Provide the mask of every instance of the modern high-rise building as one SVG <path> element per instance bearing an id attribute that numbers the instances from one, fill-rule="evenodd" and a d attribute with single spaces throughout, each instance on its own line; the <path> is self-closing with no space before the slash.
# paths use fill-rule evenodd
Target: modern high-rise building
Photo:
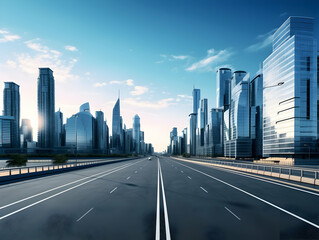
<path id="1" fill-rule="evenodd" d="M 80 112 L 67 119 L 65 127 L 66 135 L 66 146 L 71 149 L 75 149 L 79 152 L 92 152 L 96 145 L 95 138 L 96 140 L 95 131 L 95 120 L 90 111 L 89 103 L 86 103 L 80 106 Z"/>
<path id="2" fill-rule="evenodd" d="M 5 85 L 3 97 L 3 112 L 4 116 L 10 116 L 14 117 L 12 129 L 13 133 L 12 138 L 12 147 L 15 148 L 20 148 L 20 100 L 19 85 L 13 82 L 5 82 Z"/>
<path id="3" fill-rule="evenodd" d="M 107 146 L 106 142 L 107 138 L 106 134 L 107 132 L 106 127 L 106 123 L 104 119 L 104 113 L 101 111 L 96 111 L 96 115 L 95 113 L 96 119 L 96 146 L 98 151 L 105 154 Z"/>
<path id="4" fill-rule="evenodd" d="M 21 134 L 21 147 L 23 148 L 27 148 L 27 143 L 29 142 L 33 142 L 33 130 L 32 128 L 30 119 L 22 119 L 20 132 Z"/>
<path id="5" fill-rule="evenodd" d="M 189 115 L 189 129 L 190 129 L 189 133 L 189 137 L 190 155 L 196 155 L 196 135 L 197 115 L 196 113 L 192 113 L 190 114 Z"/>
<path id="6" fill-rule="evenodd" d="M 178 153 L 178 140 L 177 129 L 175 126 L 170 133 L 170 148 L 171 154 L 175 154 L 174 155 Z"/>
<path id="7" fill-rule="evenodd" d="M 263 140 L 262 142 L 263 122 L 263 79 L 262 70 L 260 70 L 257 74 L 250 82 L 250 136 L 252 140 L 252 156 L 256 158 L 258 158 L 262 157 L 262 146 Z"/>
<path id="8" fill-rule="evenodd" d="M 60 109 L 56 112 L 55 113 L 55 142 L 54 146 L 57 147 L 61 147 L 62 145 L 63 140 L 64 136 L 63 127 L 63 114 L 60 110 Z"/>
<path id="9" fill-rule="evenodd" d="M 0 148 L 12 148 L 13 146 L 13 129 L 15 122 L 15 118 L 12 116 L 0 116 Z"/>
<path id="10" fill-rule="evenodd" d="M 140 117 L 136 114 L 133 119 L 133 138 L 134 146 L 134 150 L 136 153 L 140 153 L 140 141 L 141 143 L 140 134 Z"/>
<path id="11" fill-rule="evenodd" d="M 196 113 L 197 114 L 200 102 L 200 89 L 196 89 L 194 88 L 192 93 L 193 99 L 193 113 Z"/>
<path id="12" fill-rule="evenodd" d="M 276 31 L 273 36 L 273 52 L 263 61 L 263 85 L 264 89 L 263 96 L 263 157 L 275 157 L 292 158 L 296 159 L 308 156 L 309 152 L 316 151 L 315 146 L 317 135 L 317 42 L 314 37 L 314 19 L 305 17 L 289 17 Z"/>
<path id="13" fill-rule="evenodd" d="M 222 156 L 223 154 L 223 109 L 221 108 L 212 108 L 210 112 L 209 119 L 209 127 L 210 125 L 209 132 L 209 143 L 211 150 L 211 154 L 214 155 Z"/>
<path id="14" fill-rule="evenodd" d="M 53 72 L 50 68 L 39 68 L 38 87 L 38 129 L 38 146 L 41 148 L 54 148 L 55 123 L 55 85 L 54 81 Z"/>
<path id="15" fill-rule="evenodd" d="M 198 123 L 197 122 L 196 143 L 196 153 L 201 155 L 204 154 L 205 132 L 206 127 L 208 123 L 208 101 L 205 97 L 205 99 L 201 99 L 199 108 L 198 109 L 197 119 Z"/>
<path id="16" fill-rule="evenodd" d="M 225 138 L 224 145 L 224 155 L 227 157 L 241 158 L 242 157 L 251 157 L 251 149 L 250 128 L 250 124 L 249 91 L 249 76 L 245 72 L 245 77 L 233 87 L 231 97 L 231 104 L 230 108 L 224 114 L 224 134 Z M 234 72 L 233 79 L 236 79 L 237 72 Z"/>
<path id="17" fill-rule="evenodd" d="M 217 70 L 216 81 L 216 92 L 217 100 L 216 98 L 217 108 L 222 108 L 226 110 L 229 108 L 230 102 L 230 86 L 232 75 L 232 70 L 228 68 L 220 68 Z"/>
<path id="18" fill-rule="evenodd" d="M 112 149 L 113 153 L 121 153 L 122 151 L 122 134 L 123 136 L 122 129 L 122 118 L 120 114 L 120 99 L 118 98 L 115 105 L 113 109 L 112 124 Z"/>
<path id="19" fill-rule="evenodd" d="M 230 92 L 232 95 L 232 90 L 238 83 L 242 81 L 247 74 L 247 72 L 245 71 L 235 71 L 232 76 L 231 81 L 230 88 Z"/>

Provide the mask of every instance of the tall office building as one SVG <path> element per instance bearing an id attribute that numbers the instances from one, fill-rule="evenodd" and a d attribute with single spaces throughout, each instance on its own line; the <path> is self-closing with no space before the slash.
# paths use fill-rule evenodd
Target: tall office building
<path id="1" fill-rule="evenodd" d="M 263 78 L 264 82 L 263 103 L 264 107 L 263 112 L 263 156 L 268 157 L 292 157 L 296 160 L 300 157 L 306 157 L 309 153 L 314 151 L 317 134 L 317 48 L 317 42 L 314 38 L 314 19 L 305 17 L 289 17 L 276 31 L 273 36 L 273 52 L 263 61 Z"/>
<path id="2" fill-rule="evenodd" d="M 176 154 L 178 153 L 178 140 L 177 129 L 175 126 L 170 133 L 170 153 L 175 155 Z"/>
<path id="3" fill-rule="evenodd" d="M 39 68 L 38 87 L 38 129 L 38 146 L 41 148 L 52 148 L 54 145 L 55 123 L 55 85 L 54 81 L 53 72 L 50 68 Z"/>
<path id="4" fill-rule="evenodd" d="M 120 99 L 118 98 L 115 105 L 113 109 L 113 113 L 112 120 L 113 118 L 112 125 L 112 151 L 115 152 L 119 153 L 122 152 L 122 140 L 123 142 L 122 135 L 123 135 L 122 131 L 122 118 L 120 114 Z"/>
<path id="5" fill-rule="evenodd" d="M 3 112 L 4 116 L 10 116 L 14 117 L 12 129 L 13 133 L 12 138 L 12 147 L 15 148 L 20 148 L 20 100 L 19 85 L 13 82 L 5 82 L 5 85 L 3 99 L 3 108 L 4 108 Z"/>
<path id="6" fill-rule="evenodd" d="M 13 146 L 13 131 L 15 122 L 15 118 L 12 116 L 0 116 L 0 148 L 12 148 Z"/>
<path id="7" fill-rule="evenodd" d="M 210 112 L 209 119 L 209 127 L 210 125 L 209 132 L 209 143 L 211 150 L 211 154 L 214 155 L 222 156 L 223 154 L 223 109 L 219 108 L 212 108 Z"/>
<path id="8" fill-rule="evenodd" d="M 197 114 L 200 102 L 200 89 L 196 89 L 194 88 L 192 93 L 193 99 L 193 113 L 196 113 Z"/>
<path id="9" fill-rule="evenodd" d="M 260 70 L 257 74 L 250 82 L 250 136 L 252 140 L 252 155 L 253 157 L 258 158 L 262 157 L 262 147 L 263 117 L 263 79 L 262 70 Z"/>
<path id="10" fill-rule="evenodd" d="M 63 114 L 59 109 L 55 114 L 55 147 L 61 147 L 62 145 L 63 140 L 64 136 L 63 127 Z"/>
<path id="11" fill-rule="evenodd" d="M 104 113 L 101 111 L 96 111 L 96 146 L 99 152 L 104 153 L 106 150 L 106 138 L 107 140 L 106 131 L 106 123 L 104 120 Z"/>
<path id="12" fill-rule="evenodd" d="M 203 155 L 204 155 L 205 135 L 205 131 L 208 121 L 208 100 L 206 99 L 201 99 L 199 108 L 198 109 L 197 117 L 197 121 L 196 140 L 196 154 Z"/>
<path id="13" fill-rule="evenodd" d="M 190 152 L 189 150 L 190 155 L 196 155 L 196 131 L 197 119 L 197 115 L 196 113 L 193 113 L 189 114 L 189 130 L 190 128 L 189 135 L 189 140 Z"/>
<path id="14" fill-rule="evenodd" d="M 216 92 L 217 100 L 216 98 L 217 108 L 222 108 L 226 110 L 229 108 L 230 102 L 230 84 L 232 76 L 232 72 L 231 69 L 227 68 L 220 68 L 217 70 L 216 83 Z"/>
<path id="15" fill-rule="evenodd" d="M 134 150 L 136 153 L 140 153 L 140 141 L 141 143 L 140 134 L 140 117 L 136 114 L 133 119 L 133 138 L 134 146 Z"/>
<path id="16" fill-rule="evenodd" d="M 33 142 L 33 130 L 32 128 L 30 119 L 22 119 L 20 132 L 21 134 L 21 145 L 23 148 L 27 148 L 27 143 L 29 142 Z"/>
<path id="17" fill-rule="evenodd" d="M 70 148 L 75 149 L 79 152 L 92 152 L 96 144 L 95 127 L 95 120 L 90 111 L 89 103 L 86 103 L 80 106 L 80 112 L 67 119 L 65 127 L 66 137 L 66 146 Z"/>
<path id="18" fill-rule="evenodd" d="M 250 121 L 249 94 L 249 76 L 245 72 L 245 77 L 233 87 L 231 94 L 231 108 L 224 112 L 224 155 L 227 157 L 241 158 L 242 157 L 251 157 L 251 151 L 250 126 Z M 236 83 L 236 76 L 238 74 L 234 71 L 233 78 Z"/>

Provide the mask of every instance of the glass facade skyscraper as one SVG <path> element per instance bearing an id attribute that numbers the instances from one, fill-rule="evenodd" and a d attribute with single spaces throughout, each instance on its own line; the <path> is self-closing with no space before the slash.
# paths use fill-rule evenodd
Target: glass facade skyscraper
<path id="1" fill-rule="evenodd" d="M 53 72 L 50 68 L 39 68 L 38 87 L 38 146 L 41 148 L 53 148 L 54 144 L 55 126 L 55 85 L 54 81 Z"/>
<path id="2" fill-rule="evenodd" d="M 112 124 L 112 151 L 117 153 L 122 152 L 122 137 L 123 133 L 122 126 L 122 118 L 120 114 L 120 99 L 118 98 L 115 105 L 113 109 Z"/>
<path id="3" fill-rule="evenodd" d="M 140 141 L 141 143 L 140 134 L 140 117 L 136 114 L 133 119 L 133 136 L 134 150 L 136 153 L 140 153 Z"/>
<path id="4" fill-rule="evenodd" d="M 19 85 L 13 82 L 5 82 L 5 85 L 3 97 L 3 112 L 4 116 L 10 116 L 14 117 L 12 128 L 12 140 L 11 138 L 13 148 L 20 148 L 20 100 Z"/>
<path id="5" fill-rule="evenodd" d="M 80 112 L 67 119 L 65 127 L 66 135 L 66 146 L 72 149 L 77 149 L 78 152 L 90 152 L 94 149 L 95 145 L 95 120 L 90 111 L 89 104 L 85 102 L 80 108 Z"/>
<path id="6" fill-rule="evenodd" d="M 229 108 L 230 102 L 230 85 L 232 74 L 232 73 L 231 69 L 227 68 L 221 68 L 217 70 L 216 81 L 216 95 L 217 99 L 216 100 L 217 108 L 222 108 L 226 110 Z"/>
<path id="7" fill-rule="evenodd" d="M 104 113 L 101 111 L 96 111 L 95 115 L 96 117 L 96 146 L 99 152 L 104 153 L 106 152 L 107 148 L 107 142 L 106 144 L 107 138 L 107 132 L 106 123 L 104 119 Z"/>
<path id="8" fill-rule="evenodd" d="M 240 71 L 240 74 L 245 73 L 245 77 L 234 86 L 232 90 L 231 101 L 231 108 L 224 113 L 225 127 L 224 126 L 225 132 L 224 153 L 226 157 L 232 157 L 236 158 L 245 157 L 250 157 L 251 155 L 250 123 L 249 92 L 249 75 L 246 76 L 246 72 Z M 236 82 L 236 75 L 239 75 L 238 73 L 234 72 L 232 81 Z"/>
<path id="9" fill-rule="evenodd" d="M 64 136 L 63 129 L 63 114 L 60 110 L 60 109 L 56 112 L 55 113 L 55 147 L 61 147 L 62 145 L 63 140 Z"/>
<path id="10" fill-rule="evenodd" d="M 12 148 L 13 146 L 13 140 L 12 142 L 13 134 L 13 126 L 15 123 L 15 118 L 12 116 L 0 116 L 0 148 Z"/>
<path id="11" fill-rule="evenodd" d="M 20 131 L 21 135 L 21 144 L 23 148 L 27 148 L 27 143 L 33 141 L 33 130 L 32 128 L 30 119 L 22 119 L 21 127 Z"/>
<path id="12" fill-rule="evenodd" d="M 313 150 L 317 137 L 317 80 L 316 76 L 317 72 L 317 43 L 314 37 L 314 19 L 303 17 L 289 17 L 277 30 L 273 36 L 273 52 L 265 60 L 263 64 L 264 86 L 263 100 L 264 104 L 263 115 L 263 157 L 296 157 L 308 154 L 310 148 Z M 285 84 L 275 87 L 269 87 L 277 85 L 282 82 Z"/>
<path id="13" fill-rule="evenodd" d="M 192 93 L 193 99 L 193 113 L 196 113 L 197 114 L 200 102 L 200 89 L 196 89 L 194 88 Z"/>

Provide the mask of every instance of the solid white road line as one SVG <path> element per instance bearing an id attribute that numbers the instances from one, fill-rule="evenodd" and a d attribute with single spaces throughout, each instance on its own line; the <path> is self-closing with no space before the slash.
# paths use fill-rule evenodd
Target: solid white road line
<path id="1" fill-rule="evenodd" d="M 80 179 L 63 185 L 47 190 L 31 196 L 25 198 L 11 203 L 0 207 L 0 210 L 8 207 L 22 202 L 33 198 L 44 194 L 50 192 L 64 187 L 70 185 L 87 179 L 90 178 L 94 177 L 98 175 L 106 173 L 114 170 L 131 164 L 132 163 L 127 163 L 129 164 L 124 164 L 123 166 L 119 166 L 112 169 L 107 170 L 99 173 L 97 173 L 93 175 L 83 178 Z"/>
<path id="2" fill-rule="evenodd" d="M 189 176 L 186 176 L 190 179 L 193 179 Z"/>
<path id="3" fill-rule="evenodd" d="M 226 207 L 224 208 L 229 212 L 240 221 L 241 219 L 239 217 Z"/>
<path id="4" fill-rule="evenodd" d="M 204 192 L 208 193 L 208 191 L 202 187 L 200 187 Z"/>
<path id="5" fill-rule="evenodd" d="M 191 169 L 204 175 L 213 179 L 226 185 L 254 198 L 271 206 L 283 212 L 287 213 L 287 214 L 296 218 L 304 222 L 309 224 L 318 229 L 319 229 L 319 225 L 318 225 L 299 216 L 295 214 L 276 205 L 253 194 L 246 191 L 242 189 L 224 181 L 210 175 L 194 168 L 188 166 L 181 163 L 177 163 Z"/>
<path id="6" fill-rule="evenodd" d="M 126 168 L 136 164 L 142 161 L 144 160 L 142 160 L 137 162 L 136 162 L 124 167 L 120 168 L 118 168 L 112 171 L 94 178 L 79 184 L 69 188 L 57 193 L 45 198 L 33 203 L 19 209 L 7 214 L 0 217 L 0 220 L 2 220 L 6 218 L 22 211 L 38 204 L 60 195 L 64 193 L 74 189 L 91 182 L 96 180 L 100 178 L 108 175 Z"/>
<path id="7" fill-rule="evenodd" d="M 234 170 L 224 169 L 214 166 L 209 166 L 216 169 L 217 169 L 221 171 L 225 171 L 231 173 L 241 176 L 257 180 L 264 182 L 265 182 L 276 185 L 288 188 L 298 191 L 317 196 L 319 196 L 319 193 L 317 193 L 306 190 L 291 186 L 283 184 L 283 183 L 274 182 L 271 180 L 267 180 L 259 178 L 263 176 L 256 176 L 256 177 L 248 175 L 241 173 L 238 172 Z M 274 179 L 275 181 L 279 181 L 278 179 Z M 288 183 L 291 184 L 293 183 Z M 296 186 L 298 186 L 297 184 Z"/>
<path id="8" fill-rule="evenodd" d="M 89 210 L 83 215 L 78 219 L 75 221 L 78 222 L 79 221 L 86 216 L 89 212 L 93 210 L 93 208 L 92 208 Z"/>
<path id="9" fill-rule="evenodd" d="M 110 195 L 111 194 L 118 188 L 116 186 L 114 189 L 110 191 Z"/>
<path id="10" fill-rule="evenodd" d="M 160 240 L 160 188 L 159 184 L 160 186 L 159 175 L 159 158 L 158 160 L 158 168 L 157 185 L 157 198 L 156 215 L 156 229 L 155 238 L 156 240 Z"/>
<path id="11" fill-rule="evenodd" d="M 130 176 L 125 179 L 129 180 L 130 178 Z"/>
<path id="12" fill-rule="evenodd" d="M 159 162 L 160 178 L 161 178 L 162 192 L 163 201 L 164 209 L 165 226 L 166 232 L 166 240 L 171 240 L 170 233 L 169 221 L 168 216 L 166 201 L 165 192 L 164 187 L 162 174 L 161 167 L 160 163 Z"/>

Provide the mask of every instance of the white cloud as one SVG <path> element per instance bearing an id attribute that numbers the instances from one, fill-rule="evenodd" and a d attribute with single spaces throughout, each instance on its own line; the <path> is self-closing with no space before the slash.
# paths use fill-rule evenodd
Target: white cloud
<path id="1" fill-rule="evenodd" d="M 69 45 L 65 46 L 65 48 L 66 50 L 74 52 L 74 51 L 78 51 L 78 49 L 74 46 Z"/>
<path id="2" fill-rule="evenodd" d="M 246 48 L 247 51 L 254 52 L 261 50 L 271 45 L 272 44 L 273 36 L 273 35 L 276 30 L 277 29 L 274 29 L 264 34 L 261 34 L 257 36 L 257 38 L 259 41 L 257 43 L 253 44 Z"/>
<path id="3" fill-rule="evenodd" d="M 201 60 L 192 64 L 192 65 L 185 69 L 186 71 L 190 71 L 190 72 L 198 70 L 201 71 L 212 71 L 214 66 L 217 66 L 215 65 L 226 61 L 234 54 L 228 49 L 220 50 L 218 51 L 214 49 L 209 49 L 207 52 L 207 56 Z"/>
<path id="4" fill-rule="evenodd" d="M 0 34 L 2 35 L 0 39 L 0 43 L 7 42 L 11 42 L 17 40 L 21 38 L 19 35 L 14 34 L 10 34 L 8 31 L 4 30 L 0 30 Z"/>
<path id="5" fill-rule="evenodd" d="M 141 95 L 147 92 L 148 92 L 149 89 L 147 87 L 143 86 L 135 86 L 133 91 L 130 92 L 130 94 L 134 96 Z"/>
<path id="6" fill-rule="evenodd" d="M 86 72 L 85 74 L 86 76 L 90 76 L 90 72 Z"/>
<path id="7" fill-rule="evenodd" d="M 135 81 L 131 79 L 127 79 L 126 81 L 126 85 L 131 86 L 135 85 L 134 84 L 133 82 Z"/>
<path id="8" fill-rule="evenodd" d="M 183 98 L 193 99 L 192 98 L 192 96 L 181 94 L 179 94 L 178 97 Z"/>
<path id="9" fill-rule="evenodd" d="M 140 101 L 136 99 L 131 98 L 127 98 L 127 99 L 122 100 L 122 102 L 136 107 L 154 109 L 161 109 L 166 108 L 173 104 L 175 104 L 175 100 L 174 98 L 170 98 L 162 99 L 156 102 L 144 101 Z"/>
<path id="10" fill-rule="evenodd" d="M 51 68 L 54 72 L 55 80 L 58 81 L 63 82 L 67 80 L 72 80 L 79 79 L 77 75 L 72 74 L 72 70 L 74 66 L 77 61 L 75 58 L 71 59 L 67 59 L 63 58 L 61 52 L 58 51 L 41 44 L 41 40 L 39 38 L 31 40 L 25 42 L 26 46 L 35 51 L 28 53 L 22 53 L 18 55 L 17 60 L 17 65 L 21 70 L 25 72 L 36 76 L 38 72 L 38 68 L 43 67 L 47 67 Z"/>
<path id="11" fill-rule="evenodd" d="M 105 82 L 97 82 L 92 85 L 95 87 L 103 87 L 107 85 L 107 83 Z"/>
<path id="12" fill-rule="evenodd" d="M 190 57 L 186 55 L 179 55 L 175 56 L 177 55 L 172 55 L 172 58 L 175 59 L 180 60 L 184 60 L 188 58 Z"/>
<path id="13" fill-rule="evenodd" d="M 15 62 L 11 60 L 7 60 L 6 64 L 11 68 L 16 68 L 17 65 L 16 62 Z"/>
<path id="14" fill-rule="evenodd" d="M 109 84 L 113 85 L 114 84 L 121 84 L 129 86 L 134 86 L 134 80 L 132 79 L 128 79 L 124 81 L 120 81 L 114 80 L 109 82 Z"/>

